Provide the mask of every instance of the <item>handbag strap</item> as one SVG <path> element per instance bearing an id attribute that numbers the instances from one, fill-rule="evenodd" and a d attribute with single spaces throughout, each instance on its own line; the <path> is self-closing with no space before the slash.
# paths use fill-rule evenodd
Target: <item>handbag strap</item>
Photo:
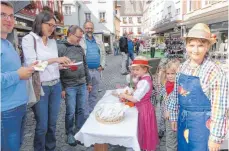
<path id="1" fill-rule="evenodd" d="M 36 56 L 36 60 L 38 60 L 37 53 L 36 41 L 35 37 L 31 34 L 30 34 L 33 38 L 34 44 L 34 48 Z"/>

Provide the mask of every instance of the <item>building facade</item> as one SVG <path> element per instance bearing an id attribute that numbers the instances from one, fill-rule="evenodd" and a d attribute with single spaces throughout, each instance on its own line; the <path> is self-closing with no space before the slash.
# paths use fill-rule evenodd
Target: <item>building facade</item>
<path id="1" fill-rule="evenodd" d="M 95 34 L 107 45 L 109 45 L 111 51 L 112 49 L 113 51 L 113 45 L 112 45 L 115 38 L 115 21 L 114 23 L 115 17 L 115 4 L 113 1 L 107 0 L 64 0 L 63 7 L 62 7 L 64 15 L 64 23 L 66 26 L 73 25 L 78 25 L 83 28 L 84 23 L 88 20 L 92 21 L 94 24 Z"/>
<path id="2" fill-rule="evenodd" d="M 126 33 L 132 36 L 132 38 L 138 38 L 142 37 L 143 30 L 142 27 L 143 8 L 142 2 L 140 1 L 120 1 L 121 6 L 120 13 L 120 17 L 121 21 L 120 26 L 120 36 L 123 36 L 124 33 Z"/>
<path id="3" fill-rule="evenodd" d="M 198 1 L 186 0 L 183 6 L 184 8 L 183 19 L 183 23 L 182 21 L 181 25 L 183 28 L 184 32 L 182 33 L 187 33 L 191 27 L 195 24 L 200 22 L 209 25 L 210 28 L 212 32 L 216 35 L 217 39 L 217 43 L 212 47 L 212 51 L 219 51 L 223 52 L 223 51 L 227 52 L 228 48 L 226 47 L 222 47 L 223 42 L 224 43 L 229 43 L 227 42 L 228 36 L 228 1 L 226 0 L 217 1 L 205 0 Z"/>
<path id="4" fill-rule="evenodd" d="M 148 11 L 151 15 L 149 16 L 152 16 L 149 25 L 151 29 L 150 31 L 152 31 L 151 34 L 154 34 L 167 33 L 167 34 L 175 32 L 180 34 L 180 24 L 182 20 L 182 7 L 183 1 L 181 0 L 173 0 L 169 1 L 163 0 L 152 0 L 149 4 L 149 11 Z M 153 10 L 155 11 L 150 11 Z"/>
<path id="5" fill-rule="evenodd" d="M 120 37 L 120 25 L 121 21 L 120 16 L 120 10 L 121 6 L 120 2 L 116 0 L 115 2 L 114 0 L 114 5 L 115 9 L 114 7 L 115 12 L 114 13 L 115 17 L 114 21 L 115 29 L 115 39 L 119 39 Z"/>

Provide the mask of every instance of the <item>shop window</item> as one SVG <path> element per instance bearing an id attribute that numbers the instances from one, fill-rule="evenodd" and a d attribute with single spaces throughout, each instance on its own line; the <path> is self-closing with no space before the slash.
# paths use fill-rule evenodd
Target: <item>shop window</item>
<path id="1" fill-rule="evenodd" d="M 71 15 L 71 6 L 66 6 L 64 7 L 65 13 L 65 15 Z"/>
<path id="2" fill-rule="evenodd" d="M 100 12 L 99 14 L 100 22 L 102 23 L 106 22 L 106 12 Z"/>

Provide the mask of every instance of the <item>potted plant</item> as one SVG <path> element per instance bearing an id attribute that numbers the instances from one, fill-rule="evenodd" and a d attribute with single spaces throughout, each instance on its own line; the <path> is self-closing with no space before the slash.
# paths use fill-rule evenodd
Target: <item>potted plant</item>
<path id="1" fill-rule="evenodd" d="M 105 22 L 105 19 L 101 18 L 100 21 L 101 22 Z"/>

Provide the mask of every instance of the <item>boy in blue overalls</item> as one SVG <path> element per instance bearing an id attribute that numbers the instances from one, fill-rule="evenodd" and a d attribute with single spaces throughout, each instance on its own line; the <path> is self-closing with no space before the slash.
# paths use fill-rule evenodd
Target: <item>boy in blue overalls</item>
<path id="1" fill-rule="evenodd" d="M 209 59 L 207 53 L 209 49 L 216 41 L 216 37 L 212 35 L 208 26 L 202 23 L 198 23 L 191 29 L 185 38 L 186 44 L 186 48 L 189 58 L 182 64 L 176 77 L 176 82 L 172 98 L 169 102 L 170 120 L 172 125 L 172 129 L 178 133 L 178 151 L 218 151 L 225 137 L 228 128 L 227 125 L 227 108 L 229 89 L 228 80 L 225 73 L 221 70 L 222 69 Z"/>

